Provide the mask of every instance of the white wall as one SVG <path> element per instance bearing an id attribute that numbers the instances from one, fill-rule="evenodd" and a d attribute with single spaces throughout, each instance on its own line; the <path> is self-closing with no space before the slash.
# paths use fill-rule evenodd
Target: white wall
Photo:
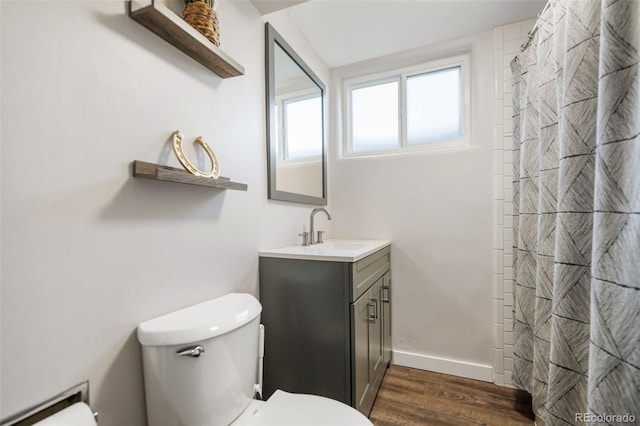
<path id="1" fill-rule="evenodd" d="M 124 1 L 40 2 L 0 2 L 2 47 L 2 157 L 1 384 L 0 417 L 4 417 L 89 378 L 93 408 L 100 412 L 100 426 L 145 424 L 141 352 L 134 333 L 138 323 L 161 314 L 233 291 L 257 293 L 258 250 L 292 244 L 307 220 L 311 206 L 267 201 L 264 92 L 264 26 L 262 17 L 248 1 L 222 1 L 219 7 L 222 48 L 246 68 L 245 75 L 224 81 L 128 17 Z M 209 142 L 221 162 L 222 174 L 249 185 L 249 192 L 227 191 L 131 178 L 130 164 L 134 159 L 178 165 L 167 143 L 172 132 L 178 128 L 185 134 L 185 147 L 200 134 Z M 276 26 L 327 84 L 329 72 L 294 28 Z"/>
<path id="2" fill-rule="evenodd" d="M 470 52 L 472 97 L 472 147 L 466 150 L 431 152 L 357 158 L 340 158 L 341 128 L 340 104 L 336 101 L 332 104 L 331 167 L 332 237 L 392 239 L 393 306 L 392 321 L 394 363 L 492 381 L 493 350 L 492 253 L 492 120 L 493 36 L 491 31 L 470 38 L 414 50 L 332 70 L 332 84 L 335 100 L 339 97 L 343 79 L 391 68 L 397 68 Z"/>

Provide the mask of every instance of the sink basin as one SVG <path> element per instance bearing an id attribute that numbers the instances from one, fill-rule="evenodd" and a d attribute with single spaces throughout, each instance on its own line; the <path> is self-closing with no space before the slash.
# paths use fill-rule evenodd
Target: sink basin
<path id="1" fill-rule="evenodd" d="M 355 262 L 391 244 L 391 241 L 381 240 L 329 240 L 323 243 L 310 246 L 292 246 L 263 251 L 259 252 L 261 257 L 269 257 L 305 260 L 331 261 L 348 262 Z"/>

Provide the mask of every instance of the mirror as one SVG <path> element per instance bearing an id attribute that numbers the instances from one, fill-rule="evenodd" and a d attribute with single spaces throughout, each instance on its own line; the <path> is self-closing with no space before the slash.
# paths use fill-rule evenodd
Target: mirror
<path id="1" fill-rule="evenodd" d="M 326 205 L 326 146 L 324 142 L 324 127 L 325 86 L 268 22 L 266 28 L 266 64 L 267 134 L 269 199 L 321 205 Z"/>

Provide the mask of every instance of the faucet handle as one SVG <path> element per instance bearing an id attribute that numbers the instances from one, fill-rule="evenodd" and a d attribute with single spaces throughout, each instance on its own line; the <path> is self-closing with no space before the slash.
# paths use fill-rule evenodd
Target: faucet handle
<path id="1" fill-rule="evenodd" d="M 305 231 L 299 234 L 298 235 L 303 237 L 302 246 L 308 246 L 309 244 L 308 239 L 309 233 Z"/>
<path id="2" fill-rule="evenodd" d="M 317 233 L 317 237 L 316 244 L 320 244 L 324 242 L 323 239 L 323 235 L 325 231 L 318 230 Z"/>

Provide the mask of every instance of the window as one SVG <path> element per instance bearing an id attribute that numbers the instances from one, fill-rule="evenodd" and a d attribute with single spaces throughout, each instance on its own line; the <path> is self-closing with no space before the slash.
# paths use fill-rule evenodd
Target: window
<path id="1" fill-rule="evenodd" d="M 468 56 L 463 56 L 443 61 L 434 62 L 414 67 L 345 81 L 345 139 L 344 154 L 348 156 L 378 154 L 409 150 L 465 146 L 469 144 L 469 101 Z"/>
<path id="2" fill-rule="evenodd" d="M 351 116 L 352 132 L 352 145 L 354 150 L 375 150 L 396 147 L 399 139 L 398 124 L 399 107 L 398 102 L 400 81 L 393 81 L 353 88 L 351 92 L 351 98 L 352 112 Z"/>
<path id="3" fill-rule="evenodd" d="M 293 99 L 285 100 L 283 103 L 285 113 L 283 117 L 285 155 L 283 159 L 298 159 L 314 157 L 319 157 L 322 153 L 322 104 L 320 96 L 314 96 L 309 98 Z"/>
<path id="4" fill-rule="evenodd" d="M 323 134 L 322 123 L 322 98 L 317 91 L 306 91 L 307 93 L 296 93 L 283 96 L 276 96 L 275 114 L 277 126 L 276 125 L 277 159 L 288 162 L 303 162 L 316 160 L 322 157 L 322 138 Z"/>

